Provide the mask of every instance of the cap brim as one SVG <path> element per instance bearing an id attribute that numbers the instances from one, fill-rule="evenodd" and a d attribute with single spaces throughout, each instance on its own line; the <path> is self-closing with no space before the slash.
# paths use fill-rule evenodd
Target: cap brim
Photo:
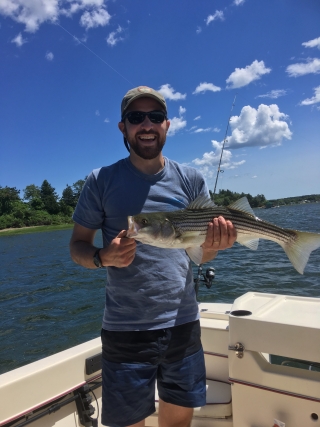
<path id="1" fill-rule="evenodd" d="M 126 105 L 126 106 L 122 112 L 122 115 L 126 112 L 129 106 L 137 99 L 142 98 L 147 98 L 145 97 L 151 98 L 158 102 L 165 110 L 167 113 L 167 108 L 165 104 L 156 96 L 152 94 L 146 93 L 141 93 L 131 98 L 130 100 Z"/>

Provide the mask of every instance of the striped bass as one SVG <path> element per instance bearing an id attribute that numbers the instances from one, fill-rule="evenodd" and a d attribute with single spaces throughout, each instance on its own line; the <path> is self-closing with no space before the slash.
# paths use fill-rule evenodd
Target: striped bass
<path id="1" fill-rule="evenodd" d="M 302 275 L 312 251 L 320 247 L 320 234 L 298 231 L 279 227 L 256 217 L 246 197 L 242 198 L 226 207 L 215 205 L 212 200 L 204 196 L 200 196 L 186 208 L 170 212 L 141 213 L 137 215 L 128 217 L 128 228 L 127 237 L 133 238 L 145 244 L 163 248 L 183 248 L 194 262 L 200 265 L 203 253 L 201 246 L 205 240 L 208 224 L 216 217 L 222 216 L 233 223 L 237 231 L 237 242 L 253 250 L 258 249 L 259 238 L 274 241 L 282 247 L 296 270 Z"/>

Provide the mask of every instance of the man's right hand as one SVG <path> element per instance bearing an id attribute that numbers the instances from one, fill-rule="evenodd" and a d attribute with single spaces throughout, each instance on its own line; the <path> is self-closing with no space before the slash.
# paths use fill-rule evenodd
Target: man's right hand
<path id="1" fill-rule="evenodd" d="M 127 231 L 123 229 L 111 242 L 109 246 L 101 249 L 99 252 L 99 256 L 104 267 L 113 266 L 121 268 L 121 267 L 125 267 L 131 264 L 134 258 L 136 250 L 136 240 L 126 237 Z M 70 251 L 73 261 L 82 266 L 88 268 L 93 269 L 97 268 L 93 261 L 93 255 L 97 249 L 94 245 L 94 238 L 97 231 L 96 229 L 91 229 L 84 227 L 79 224 L 75 223 L 70 243 Z"/>
<path id="2" fill-rule="evenodd" d="M 135 239 L 128 238 L 126 237 L 127 231 L 123 229 L 111 242 L 108 247 L 106 247 L 100 250 L 99 254 L 103 267 L 112 266 L 120 268 L 129 266 L 132 262 L 135 256 L 136 248 L 136 243 Z"/>

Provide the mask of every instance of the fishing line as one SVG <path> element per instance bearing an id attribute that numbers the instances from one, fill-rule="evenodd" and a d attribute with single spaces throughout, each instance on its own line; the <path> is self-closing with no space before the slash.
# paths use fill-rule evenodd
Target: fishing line
<path id="1" fill-rule="evenodd" d="M 231 116 L 233 109 L 234 108 L 237 95 L 237 92 L 234 98 L 229 116 L 223 143 L 221 150 L 220 160 L 219 161 L 217 173 L 214 190 L 213 193 L 213 197 L 216 193 L 216 189 L 218 180 L 220 174 L 224 172 L 224 171 L 220 169 L 225 143 L 227 142 L 227 138 Z M 204 264 L 199 264 L 197 277 L 198 278 L 194 279 L 195 285 L 195 289 L 196 297 L 198 296 L 198 292 L 200 284 L 200 281 L 202 281 L 201 277 L 203 276 L 205 283 L 210 275 L 210 274 L 212 275 L 211 280 L 212 281 L 214 277 L 215 273 L 215 272 L 214 268 L 211 268 L 211 273 L 210 272 L 210 267 L 207 271 L 205 276 L 202 272 L 202 265 Z M 210 286 L 207 285 L 208 289 L 212 286 L 210 281 Z"/>
<path id="2" fill-rule="evenodd" d="M 72 37 L 80 44 L 99 59 L 111 69 L 121 77 L 133 86 L 134 86 L 134 84 L 121 74 L 114 68 L 103 59 L 97 54 L 82 42 L 75 36 L 71 34 L 68 30 L 64 28 L 61 24 L 57 23 L 56 25 L 57 25 L 61 28 Z"/>
<path id="3" fill-rule="evenodd" d="M 224 139 L 221 151 L 221 153 L 218 168 L 213 194 L 215 194 L 219 175 L 222 171 L 220 169 L 225 143 L 227 142 L 227 138 L 229 126 L 231 120 L 231 116 L 233 108 L 234 108 L 237 95 L 237 93 L 236 93 L 231 109 L 227 125 Z"/>

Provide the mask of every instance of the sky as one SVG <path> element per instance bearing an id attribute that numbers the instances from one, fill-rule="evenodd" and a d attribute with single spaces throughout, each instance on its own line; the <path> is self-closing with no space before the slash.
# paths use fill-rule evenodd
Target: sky
<path id="1" fill-rule="evenodd" d="M 111 164 L 128 155 L 118 128 L 121 100 L 129 89 L 143 85 L 159 90 L 166 98 L 171 125 L 164 150 L 164 156 L 202 170 L 209 188 L 213 191 L 222 150 L 222 161 L 216 191 L 223 189 L 255 195 L 262 194 L 271 199 L 320 193 L 320 2 L 316 0 L 165 0 L 159 1 L 141 0 L 0 0 L 0 186 L 15 187 L 22 191 L 29 184 L 40 186 L 46 178 L 60 196 L 64 188 L 89 174 L 92 169 Z"/>

